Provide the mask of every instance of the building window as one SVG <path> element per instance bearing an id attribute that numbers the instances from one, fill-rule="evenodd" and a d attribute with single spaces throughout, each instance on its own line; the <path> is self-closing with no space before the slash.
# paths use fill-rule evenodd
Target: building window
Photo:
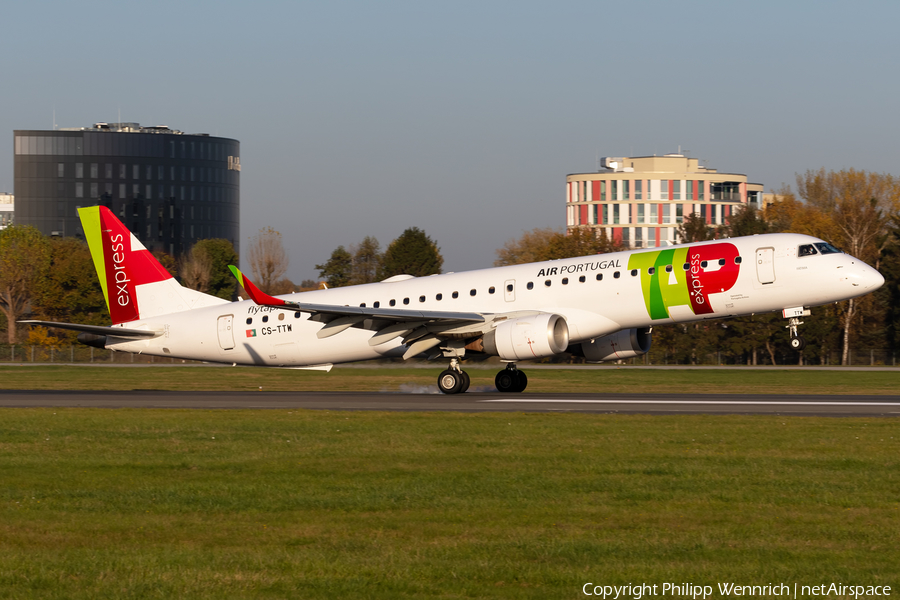
<path id="1" fill-rule="evenodd" d="M 669 180 L 660 180 L 660 200 L 669 200 Z"/>
<path id="2" fill-rule="evenodd" d="M 113 166 L 112 163 L 106 163 L 104 166 L 104 178 L 107 179 L 112 179 Z"/>
<path id="3" fill-rule="evenodd" d="M 642 200 L 642 180 L 634 180 L 634 200 Z"/>
<path id="4" fill-rule="evenodd" d="M 76 182 L 75 187 L 75 197 L 78 198 L 82 198 L 84 197 L 83 188 L 83 183 L 81 182 Z"/>
<path id="5" fill-rule="evenodd" d="M 78 178 L 83 178 L 83 163 L 76 163 L 75 166 L 75 177 Z"/>
<path id="6" fill-rule="evenodd" d="M 604 224 L 608 224 L 609 222 L 609 206 L 605 204 L 603 205 L 602 206 L 602 223 Z"/>
<path id="7" fill-rule="evenodd" d="M 64 163 L 58 163 L 57 166 L 57 176 L 61 178 L 64 177 L 65 167 Z"/>
<path id="8" fill-rule="evenodd" d="M 697 200 L 702 201 L 704 200 L 704 198 L 705 182 L 699 181 L 697 183 Z"/>
<path id="9" fill-rule="evenodd" d="M 622 239 L 623 243 L 627 246 L 630 245 L 630 228 L 626 227 L 622 228 Z"/>
<path id="10" fill-rule="evenodd" d="M 686 193 L 685 200 L 694 200 L 694 181 L 685 181 L 686 187 Z"/>
<path id="11" fill-rule="evenodd" d="M 127 194 L 126 193 L 126 184 L 119 184 L 119 189 L 118 198 L 121 199 L 125 199 Z"/>
<path id="12" fill-rule="evenodd" d="M 630 198 L 630 180 L 626 180 L 622 182 L 622 183 L 624 198 L 624 200 L 629 200 Z"/>
<path id="13" fill-rule="evenodd" d="M 613 224 L 619 224 L 620 222 L 620 205 L 616 204 L 614 205 L 613 206 Z"/>
<path id="14" fill-rule="evenodd" d="M 600 201 L 605 203 L 606 199 L 606 182 L 607 181 L 604 180 L 600 181 Z"/>
<path id="15" fill-rule="evenodd" d="M 91 163 L 90 168 L 90 178 L 95 179 L 99 178 L 98 168 L 98 164 L 96 163 Z"/>
<path id="16" fill-rule="evenodd" d="M 643 227 L 634 228 L 635 234 L 635 247 L 639 248 L 643 247 Z"/>
<path id="17" fill-rule="evenodd" d="M 140 179 L 140 166 L 138 165 L 132 165 L 132 179 L 136 180 Z"/>
<path id="18" fill-rule="evenodd" d="M 671 224 L 671 205 L 667 204 L 666 205 L 662 205 L 663 209 L 663 222 L 667 224 Z"/>
<path id="19" fill-rule="evenodd" d="M 677 204 L 676 207 L 676 224 L 679 224 L 683 223 L 684 218 L 683 213 L 683 205 L 681 204 Z"/>
<path id="20" fill-rule="evenodd" d="M 645 204 L 637 204 L 637 223 L 645 223 Z"/>
<path id="21" fill-rule="evenodd" d="M 90 190 L 90 197 L 93 198 L 98 198 L 99 196 L 99 190 L 98 183 L 94 182 L 93 182 L 89 185 L 91 185 Z"/>
<path id="22" fill-rule="evenodd" d="M 125 179 L 126 175 L 127 165 L 123 164 L 119 164 L 118 175 L 119 179 Z"/>
<path id="23" fill-rule="evenodd" d="M 149 180 L 153 180 L 152 173 L 152 166 L 148 165 L 147 165 L 145 169 L 145 179 Z"/>
<path id="24" fill-rule="evenodd" d="M 681 200 L 681 180 L 673 180 L 672 184 L 673 186 L 673 191 L 672 200 Z"/>
<path id="25" fill-rule="evenodd" d="M 650 218 L 649 222 L 654 224 L 658 223 L 658 204 L 650 204 Z"/>

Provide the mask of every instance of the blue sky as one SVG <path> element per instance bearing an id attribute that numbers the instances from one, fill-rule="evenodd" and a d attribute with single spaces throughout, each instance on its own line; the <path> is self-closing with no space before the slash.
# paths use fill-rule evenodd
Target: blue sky
<path id="1" fill-rule="evenodd" d="M 13 191 L 13 129 L 51 129 L 55 108 L 57 126 L 72 127 L 119 119 L 218 135 L 241 140 L 242 242 L 268 224 L 282 232 L 292 262 L 288 274 L 295 281 L 316 276 L 314 264 L 324 262 L 338 244 L 350 245 L 371 234 L 385 246 L 410 225 L 424 229 L 441 247 L 447 271 L 489 267 L 502 243 L 534 227 L 564 226 L 564 184 L 567 173 L 596 170 L 596 156 L 646 155 L 682 151 L 721 171 L 741 173 L 773 190 L 809 169 L 857 168 L 897 174 L 900 41 L 900 2 L 445 2 L 107 2 L 103 1 L 4 3 L 0 47 L 0 131 L 6 131 L 8 151 L 0 154 L 0 191 Z"/>

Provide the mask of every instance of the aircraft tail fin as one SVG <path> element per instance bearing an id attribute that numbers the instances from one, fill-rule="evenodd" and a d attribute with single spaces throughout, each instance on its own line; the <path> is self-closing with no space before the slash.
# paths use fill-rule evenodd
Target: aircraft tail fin
<path id="1" fill-rule="evenodd" d="M 153 316 L 183 311 L 228 302 L 222 299 L 183 287 L 170 274 L 108 208 L 101 206 L 78 208 L 79 214 L 113 324 L 125 323 Z"/>

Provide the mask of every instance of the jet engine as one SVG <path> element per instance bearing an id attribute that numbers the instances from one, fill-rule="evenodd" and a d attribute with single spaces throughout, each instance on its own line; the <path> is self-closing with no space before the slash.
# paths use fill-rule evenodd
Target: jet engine
<path id="1" fill-rule="evenodd" d="M 533 316 L 507 320 L 500 323 L 483 337 L 483 349 L 487 354 L 496 355 L 505 360 L 513 361 L 547 357 L 565 351 L 568 345 L 569 335 L 568 326 L 563 316 L 557 314 L 541 313 Z"/>
<path id="2" fill-rule="evenodd" d="M 615 333 L 575 345 L 568 349 L 573 355 L 582 356 L 589 362 L 597 362 L 630 358 L 645 354 L 650 350 L 652 338 L 651 333 L 651 328 L 633 328 L 621 330 Z"/>

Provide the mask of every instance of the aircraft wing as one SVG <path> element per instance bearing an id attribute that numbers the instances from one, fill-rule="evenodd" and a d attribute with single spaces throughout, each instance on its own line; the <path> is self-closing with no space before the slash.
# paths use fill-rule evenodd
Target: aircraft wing
<path id="1" fill-rule="evenodd" d="M 99 326 L 80 324 L 64 323 L 34 320 L 22 320 L 17 322 L 19 323 L 84 332 L 96 335 L 112 336 L 129 339 L 143 339 L 154 338 L 164 334 L 162 331 L 156 331 L 129 329 L 118 327 Z"/>
<path id="2" fill-rule="evenodd" d="M 409 348 L 404 358 L 423 352 L 437 345 L 442 341 L 451 337 L 464 338 L 469 333 L 473 338 L 483 332 L 496 315 L 467 312 L 437 311 L 329 305 L 292 302 L 265 294 L 233 265 L 228 266 L 249 296 L 257 305 L 311 313 L 310 319 L 326 324 L 317 334 L 318 339 L 326 338 L 352 327 L 371 330 L 376 332 L 368 343 L 373 346 L 381 344 L 401 336 Z"/>

